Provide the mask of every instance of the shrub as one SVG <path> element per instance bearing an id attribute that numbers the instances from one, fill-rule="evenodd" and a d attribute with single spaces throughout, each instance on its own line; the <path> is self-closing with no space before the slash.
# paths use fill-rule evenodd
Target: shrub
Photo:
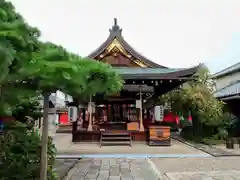
<path id="1" fill-rule="evenodd" d="M 0 177 L 4 180 L 39 180 L 40 170 L 41 143 L 40 138 L 38 134 L 32 130 L 27 130 L 26 126 L 19 122 L 12 122 L 7 124 L 4 128 L 4 135 L 1 136 L 0 153 L 1 151 L 1 160 Z M 48 180 L 55 180 L 55 173 L 53 170 L 53 164 L 54 162 L 56 149 L 52 143 L 52 139 L 49 137 L 48 152 Z"/>
<path id="2" fill-rule="evenodd" d="M 194 130 L 192 126 L 186 126 L 185 128 L 184 126 L 180 133 L 181 137 L 183 137 L 185 139 L 190 140 L 194 140 L 194 132 L 193 134 Z"/>
<path id="3" fill-rule="evenodd" d="M 206 144 L 210 144 L 211 145 L 221 143 L 229 136 L 232 136 L 233 132 L 235 128 L 236 118 L 233 114 L 226 112 L 219 117 L 218 124 L 208 124 L 198 121 L 197 122 L 196 116 L 193 121 L 200 123 L 198 126 L 188 127 L 184 127 L 181 132 L 180 135 L 185 139 Z"/>
<path id="4" fill-rule="evenodd" d="M 158 123 L 163 126 L 167 126 L 171 127 L 171 132 L 178 132 L 178 128 L 179 128 L 178 124 L 177 124 L 174 122 L 166 122 L 162 121 L 164 122 Z"/>

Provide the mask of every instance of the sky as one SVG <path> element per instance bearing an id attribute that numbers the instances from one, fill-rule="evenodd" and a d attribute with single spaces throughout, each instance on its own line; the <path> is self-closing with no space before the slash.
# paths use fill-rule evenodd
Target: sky
<path id="1" fill-rule="evenodd" d="M 15 6 L 17 11 L 22 14 L 28 23 L 39 28 L 42 33 L 41 39 L 55 43 L 63 46 L 68 50 L 78 54 L 82 56 L 86 56 L 99 47 L 107 38 L 109 34 L 109 30 L 113 24 L 113 19 L 117 17 L 119 26 L 123 29 L 122 33 L 125 40 L 137 51 L 146 57 L 159 64 L 173 68 L 181 68 L 194 66 L 200 63 L 206 63 L 212 73 L 216 72 L 240 61 L 240 25 L 239 21 L 240 13 L 240 0 L 135 0 L 123 0 L 119 1 L 107 0 L 10 0 Z"/>

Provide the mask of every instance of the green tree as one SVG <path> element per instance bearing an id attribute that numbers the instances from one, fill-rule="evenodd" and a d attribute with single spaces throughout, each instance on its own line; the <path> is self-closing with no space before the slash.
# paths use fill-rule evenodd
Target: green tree
<path id="1" fill-rule="evenodd" d="M 176 113 L 182 112 L 183 114 L 187 115 L 190 111 L 192 115 L 193 119 L 193 123 L 194 133 L 196 136 L 200 136 L 203 132 L 202 125 L 211 126 L 217 126 L 222 124 L 223 108 L 223 103 L 219 100 L 214 97 L 214 85 L 213 81 L 211 81 L 210 77 L 210 73 L 206 66 L 202 66 L 204 67 L 200 68 L 193 81 L 188 82 L 184 84 L 182 88 L 176 89 L 160 97 L 160 101 L 167 102 L 171 102 L 172 110 Z"/>
<path id="2" fill-rule="evenodd" d="M 48 127 L 49 95 L 57 90 L 61 90 L 64 92 L 70 93 L 74 95 L 80 95 L 82 98 L 92 96 L 99 92 L 100 93 L 105 93 L 109 94 L 120 90 L 122 83 L 121 79 L 113 69 L 109 65 L 89 59 L 85 59 L 78 56 L 69 53 L 63 48 L 59 46 L 52 45 L 42 43 L 41 48 L 39 52 L 35 53 L 34 58 L 21 69 L 21 73 L 26 75 L 32 83 L 33 87 L 41 91 L 44 101 L 43 122 L 42 145 L 41 163 L 43 168 L 42 167 L 40 180 L 46 179 L 47 176 L 46 172 L 47 168 L 47 155 L 46 157 L 48 134 Z"/>
<path id="3" fill-rule="evenodd" d="M 0 3 L 0 60 L 1 58 L 0 67 L 0 116 L 8 115 L 12 115 L 12 110 L 16 108 L 16 104 L 21 104 L 21 100 L 23 100 L 25 96 L 29 97 L 29 94 L 36 95 L 36 93 L 30 89 L 29 90 L 28 82 L 23 79 L 25 75 L 19 72 L 22 66 L 28 62 L 30 62 L 32 58 L 32 53 L 38 51 L 38 43 L 39 31 L 35 28 L 30 26 L 26 23 L 21 15 L 16 12 L 14 6 L 9 2 L 2 0 Z"/>
<path id="4" fill-rule="evenodd" d="M 0 56 L 4 61 L 0 63 L 2 70 L 0 76 L 0 88 L 1 92 L 0 97 L 0 115 L 13 114 L 18 118 L 24 114 L 30 114 L 30 110 L 27 112 L 21 112 L 23 106 L 26 111 L 26 105 L 31 105 L 31 101 L 41 93 L 44 98 L 43 128 L 41 162 L 41 179 L 47 180 L 47 157 L 48 125 L 47 120 L 49 108 L 48 105 L 49 97 L 50 93 L 59 90 L 71 93 L 82 98 L 95 95 L 98 92 L 108 94 L 120 90 L 122 83 L 121 79 L 110 66 L 105 64 L 88 59 L 85 59 L 66 51 L 63 47 L 55 45 L 51 43 L 46 43 L 40 42 L 38 38 L 40 33 L 37 29 L 30 26 L 26 23 L 21 15 L 16 12 L 12 4 L 3 0 L 0 3 Z"/>
<path id="5" fill-rule="evenodd" d="M 70 62 L 74 65 L 73 66 L 72 68 L 74 73 L 72 73 L 72 76 L 65 74 L 65 79 L 70 79 L 68 78 L 75 79 L 78 83 L 80 80 L 81 84 L 80 83 L 74 84 L 71 85 L 75 88 L 67 88 L 66 90 L 67 92 L 75 97 L 79 98 L 82 100 L 89 100 L 89 96 L 94 96 L 98 93 L 104 94 L 106 96 L 110 94 L 113 94 L 120 91 L 123 83 L 122 79 L 111 66 L 111 65 L 97 61 L 87 58 L 83 58 L 74 56 L 77 58 L 70 58 Z M 78 73 L 75 72 L 81 72 L 81 76 L 80 77 Z"/>
<path id="6" fill-rule="evenodd" d="M 21 100 L 19 97 L 19 101 L 14 108 L 13 106 L 12 109 L 12 116 L 18 121 L 24 123 L 28 126 L 29 130 L 33 128 L 35 124 L 35 120 L 37 120 L 42 117 L 42 113 L 40 111 L 40 104 L 41 98 L 37 96 L 33 96 L 30 94 L 29 96 L 25 95 Z"/>

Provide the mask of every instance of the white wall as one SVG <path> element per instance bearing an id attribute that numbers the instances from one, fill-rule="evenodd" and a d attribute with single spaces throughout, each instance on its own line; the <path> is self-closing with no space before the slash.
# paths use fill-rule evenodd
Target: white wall
<path id="1" fill-rule="evenodd" d="M 65 105 L 65 101 L 69 101 L 70 102 L 74 99 L 69 95 L 67 95 L 62 92 L 58 90 L 58 91 L 55 92 L 57 93 L 53 93 L 50 95 L 50 99 L 53 103 L 54 104 L 58 107 L 64 107 Z"/>

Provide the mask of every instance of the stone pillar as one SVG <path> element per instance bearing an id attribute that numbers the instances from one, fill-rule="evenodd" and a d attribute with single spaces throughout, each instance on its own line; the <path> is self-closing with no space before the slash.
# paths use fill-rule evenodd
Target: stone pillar
<path id="1" fill-rule="evenodd" d="M 49 114 L 48 117 L 48 128 L 49 126 L 48 133 L 51 138 L 52 136 L 53 142 L 53 144 L 57 143 L 54 141 L 56 140 L 55 137 L 57 128 L 57 124 L 58 114 Z"/>

